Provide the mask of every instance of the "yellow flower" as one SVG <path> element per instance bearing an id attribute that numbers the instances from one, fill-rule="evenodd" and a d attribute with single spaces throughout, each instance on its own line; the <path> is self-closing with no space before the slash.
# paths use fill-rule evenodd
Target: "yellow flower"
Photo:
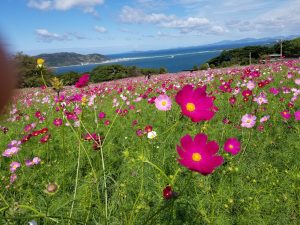
<path id="1" fill-rule="evenodd" d="M 42 67 L 44 63 L 44 59 L 40 58 L 38 58 L 37 61 L 37 65 L 38 67 Z"/>
<path id="2" fill-rule="evenodd" d="M 84 107 L 88 101 L 89 100 L 85 97 L 82 97 L 82 98 L 81 102 Z"/>

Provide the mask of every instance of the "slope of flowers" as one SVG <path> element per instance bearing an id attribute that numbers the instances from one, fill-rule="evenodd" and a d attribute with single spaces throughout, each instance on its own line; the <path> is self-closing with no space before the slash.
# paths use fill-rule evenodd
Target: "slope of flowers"
<path id="1" fill-rule="evenodd" d="M 73 87 L 65 87 L 58 95 L 49 87 L 18 90 L 1 122 L 0 195 L 0 224 L 69 224 L 297 224 L 300 220 L 299 206 L 300 192 L 300 149 L 299 145 L 300 125 L 300 60 L 294 60 L 270 64 L 202 71 L 191 73 L 166 74 L 154 77 L 150 80 L 135 78 L 88 85 L 89 75 L 84 75 Z"/>

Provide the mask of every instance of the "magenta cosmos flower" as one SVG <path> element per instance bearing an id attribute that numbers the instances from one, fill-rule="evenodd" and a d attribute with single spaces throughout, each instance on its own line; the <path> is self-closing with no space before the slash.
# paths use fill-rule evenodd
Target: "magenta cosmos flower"
<path id="1" fill-rule="evenodd" d="M 58 118 L 56 118 L 55 120 L 54 118 L 53 124 L 58 127 L 62 125 L 62 119 Z"/>
<path id="2" fill-rule="evenodd" d="M 238 140 L 239 139 L 233 138 L 228 138 L 225 143 L 224 146 L 224 150 L 227 152 L 233 154 L 231 155 L 235 155 L 239 153 L 241 148 L 240 143 Z"/>
<path id="3" fill-rule="evenodd" d="M 215 169 L 223 163 L 223 157 L 215 155 L 218 151 L 219 147 L 216 141 L 208 141 L 206 134 L 200 133 L 195 136 L 194 141 L 190 135 L 186 135 L 181 138 L 181 146 L 177 146 L 177 151 L 180 157 L 178 160 L 179 163 L 185 167 L 193 171 L 199 172 L 203 175 L 207 175 L 212 173 Z"/>
<path id="4" fill-rule="evenodd" d="M 199 88 L 198 88 L 194 90 L 192 86 L 190 85 L 185 85 L 177 94 L 175 98 L 176 102 L 181 106 L 182 113 L 186 116 L 190 118 L 193 122 L 197 122 L 205 120 L 211 120 L 215 114 L 213 110 L 214 106 L 212 98 L 208 97 L 206 94 L 206 86 Z"/>
<path id="5" fill-rule="evenodd" d="M 166 95 L 159 95 L 155 100 L 155 105 L 157 109 L 163 111 L 167 111 L 171 109 L 172 103 L 171 98 Z"/>
<path id="6" fill-rule="evenodd" d="M 294 113 L 295 119 L 295 120 L 300 121 L 300 110 L 299 110 Z"/>
<path id="7" fill-rule="evenodd" d="M 242 121 L 241 125 L 242 127 L 251 128 L 255 125 L 256 121 L 256 116 L 250 114 L 246 114 L 242 117 Z"/>
<path id="8" fill-rule="evenodd" d="M 103 112 L 100 112 L 98 115 L 99 120 L 100 119 L 104 119 L 106 116 L 107 115 Z"/>
<path id="9" fill-rule="evenodd" d="M 77 83 L 76 81 L 75 87 L 77 88 L 81 88 L 87 86 L 89 81 L 89 74 L 86 74 L 82 75 L 79 79 Z"/>
<path id="10" fill-rule="evenodd" d="M 286 120 L 289 120 L 291 117 L 291 115 L 289 111 L 287 110 L 285 110 L 281 112 L 281 116 Z"/>

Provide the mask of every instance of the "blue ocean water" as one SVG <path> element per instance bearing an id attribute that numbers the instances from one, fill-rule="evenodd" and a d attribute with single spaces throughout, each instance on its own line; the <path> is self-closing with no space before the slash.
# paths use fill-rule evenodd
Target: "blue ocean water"
<path id="1" fill-rule="evenodd" d="M 184 70 L 192 69 L 194 65 L 200 66 L 202 64 L 206 62 L 210 59 L 219 55 L 223 50 L 231 48 L 228 46 L 219 46 L 215 47 L 211 46 L 207 46 L 205 47 L 195 47 L 174 49 L 153 51 L 124 53 L 122 54 L 106 55 L 110 60 L 97 64 L 90 64 L 84 65 L 68 66 L 56 68 L 54 70 L 55 74 L 59 74 L 71 71 L 80 72 L 80 73 L 89 72 L 97 66 L 102 65 L 119 64 L 129 66 L 135 66 L 143 68 L 158 68 L 162 67 L 166 68 L 170 72 L 178 72 Z"/>

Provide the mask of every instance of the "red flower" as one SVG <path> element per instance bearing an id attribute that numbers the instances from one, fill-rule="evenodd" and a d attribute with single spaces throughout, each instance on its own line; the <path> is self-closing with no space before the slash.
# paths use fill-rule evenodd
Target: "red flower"
<path id="1" fill-rule="evenodd" d="M 41 116 L 41 112 L 39 111 L 38 111 L 35 113 L 35 117 L 38 118 L 42 117 Z"/>
<path id="2" fill-rule="evenodd" d="M 45 143 L 50 139 L 51 135 L 49 134 L 47 134 L 41 138 L 40 141 L 41 143 Z"/>
<path id="3" fill-rule="evenodd" d="M 144 129 L 146 133 L 148 133 L 152 131 L 153 129 L 154 128 L 150 125 L 147 125 Z"/>
<path id="4" fill-rule="evenodd" d="M 32 134 L 29 134 L 25 136 L 21 139 L 21 143 L 25 143 L 25 142 L 29 141 L 32 136 Z"/>
<path id="5" fill-rule="evenodd" d="M 39 130 L 35 131 L 34 131 L 30 134 L 33 136 L 37 136 L 41 134 L 41 131 Z"/>
<path id="6" fill-rule="evenodd" d="M 48 128 L 44 128 L 39 131 L 43 134 L 48 132 Z"/>
<path id="7" fill-rule="evenodd" d="M 168 185 L 167 187 L 163 189 L 163 195 L 164 199 L 169 200 L 167 199 L 171 199 L 174 195 L 174 192 L 172 191 L 172 187 Z"/>
<path id="8" fill-rule="evenodd" d="M 195 136 L 194 141 L 190 135 L 187 135 L 181 138 L 181 146 L 177 146 L 177 151 L 180 157 L 178 160 L 179 163 L 184 166 L 193 171 L 197 171 L 203 175 L 207 175 L 212 173 L 215 169 L 223 163 L 223 157 L 215 155 L 218 151 L 219 147 L 216 141 L 208 141 L 206 134 L 200 133 Z"/>
<path id="9" fill-rule="evenodd" d="M 247 89 L 248 90 L 244 90 L 242 93 L 243 96 L 247 98 L 252 95 L 252 91 Z"/>
<path id="10" fill-rule="evenodd" d="M 230 96 L 229 102 L 232 106 L 233 105 L 236 103 L 236 97 L 232 96 L 231 98 Z"/>
<path id="11" fill-rule="evenodd" d="M 193 87 L 190 85 L 185 85 L 177 94 L 175 98 L 176 102 L 181 106 L 182 113 L 186 116 L 190 118 L 193 122 L 197 122 L 205 120 L 211 120 L 213 117 L 215 113 L 212 109 L 214 107 L 212 98 L 207 96 L 206 93 L 206 86 L 193 90 Z"/>

